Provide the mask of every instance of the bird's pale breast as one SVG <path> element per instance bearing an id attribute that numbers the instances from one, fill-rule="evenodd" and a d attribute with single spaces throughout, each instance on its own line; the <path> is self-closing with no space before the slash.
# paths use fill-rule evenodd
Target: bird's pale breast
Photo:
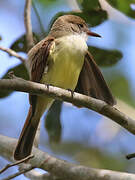
<path id="1" fill-rule="evenodd" d="M 71 89 L 74 90 L 76 86 L 80 72 L 82 68 L 84 61 L 84 57 L 87 50 L 87 46 L 86 41 L 84 37 L 79 35 L 73 35 L 69 36 L 65 36 L 55 40 L 53 45 L 52 46 L 49 57 L 49 64 L 47 70 L 44 74 L 42 78 L 42 83 L 52 84 L 52 85 L 67 89 Z"/>

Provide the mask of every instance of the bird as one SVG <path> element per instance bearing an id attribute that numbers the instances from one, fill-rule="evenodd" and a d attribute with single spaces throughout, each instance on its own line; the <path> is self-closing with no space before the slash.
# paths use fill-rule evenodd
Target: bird
<path id="1" fill-rule="evenodd" d="M 28 53 L 28 59 L 27 64 L 29 71 L 30 76 L 30 80 L 34 82 L 56 86 L 65 89 L 69 89 L 74 92 L 76 91 L 85 95 L 93 97 L 104 101 L 108 104 L 112 106 L 117 103 L 114 98 L 105 81 L 101 72 L 88 49 L 87 43 L 88 36 L 102 37 L 100 35 L 89 30 L 88 26 L 84 19 L 78 16 L 74 15 L 64 15 L 57 18 L 53 24 L 47 37 L 46 37 L 34 46 Z M 38 125 L 41 117 L 45 111 L 51 106 L 54 100 L 47 95 L 43 97 L 35 95 L 29 94 L 29 98 L 30 106 L 26 120 L 21 133 L 16 147 L 14 153 L 14 159 L 19 160 L 23 159 L 30 155 L 32 150 L 33 143 Z"/>

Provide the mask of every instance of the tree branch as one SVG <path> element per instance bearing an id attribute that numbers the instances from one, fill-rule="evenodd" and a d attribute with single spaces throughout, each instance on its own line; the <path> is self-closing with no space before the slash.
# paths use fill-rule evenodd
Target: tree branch
<path id="1" fill-rule="evenodd" d="M 2 173 L 11 167 L 18 165 L 24 162 L 26 162 L 30 159 L 34 157 L 33 155 L 30 155 L 25 158 L 21 160 L 11 164 L 7 164 L 1 171 L 0 169 L 0 175 Z"/>
<path id="2" fill-rule="evenodd" d="M 110 106 L 104 102 L 100 100 L 90 97 L 77 93 L 72 94 L 70 91 L 62 89 L 57 87 L 51 86 L 47 87 L 49 86 L 42 84 L 24 80 L 20 78 L 17 78 L 13 79 L 4 79 L 0 80 L 0 89 L 3 90 L 13 90 L 31 93 L 32 94 L 41 95 L 43 96 L 47 95 L 55 99 L 56 99 L 72 103 L 75 105 L 88 108 L 89 109 L 93 110 L 111 119 L 126 129 L 133 134 L 135 134 L 135 120 L 132 119 L 114 107 Z"/>
<path id="3" fill-rule="evenodd" d="M 34 158 L 29 161 L 31 167 L 36 167 L 44 170 L 47 171 L 55 176 L 60 178 L 63 180 L 68 180 L 66 179 L 75 180 L 100 180 L 115 180 L 113 179 L 122 180 L 129 180 L 127 179 L 133 180 L 135 179 L 135 175 L 133 174 L 126 173 L 122 172 L 118 172 L 109 170 L 97 169 L 87 167 L 79 165 L 77 165 L 55 158 L 44 152 L 43 152 L 36 148 L 33 148 L 33 150 Z M 13 161 L 12 154 L 17 142 L 17 140 L 12 138 L 7 137 L 2 135 L 0 135 L 0 154 L 7 159 Z"/>
<path id="4" fill-rule="evenodd" d="M 32 32 L 31 17 L 31 0 L 26 0 L 24 12 L 24 22 L 26 30 L 26 36 L 27 46 L 28 50 L 34 46 L 33 33 Z"/>
<path id="5" fill-rule="evenodd" d="M 42 174 L 36 171 L 35 173 L 35 170 L 31 170 L 31 171 L 26 173 L 25 176 L 30 179 L 35 180 L 64 180 L 64 179 L 57 177 L 48 173 L 46 173 Z"/>
<path id="6" fill-rule="evenodd" d="M 12 175 L 8 176 L 9 177 L 2 179 L 5 180 L 10 180 L 18 176 L 28 172 L 32 170 L 33 169 L 35 168 L 31 166 L 29 168 L 20 170 L 20 171 Z"/>
<path id="7" fill-rule="evenodd" d="M 21 60 L 21 62 L 25 64 L 26 60 L 26 59 L 21 56 L 11 49 L 2 47 L 0 45 L 0 50 L 1 50 L 8 53 L 8 54 L 17 58 Z"/>

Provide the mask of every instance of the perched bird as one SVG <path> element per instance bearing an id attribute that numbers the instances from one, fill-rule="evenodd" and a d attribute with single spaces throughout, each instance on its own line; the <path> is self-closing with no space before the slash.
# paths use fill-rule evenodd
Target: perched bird
<path id="1" fill-rule="evenodd" d="M 76 87 L 77 92 L 99 99 L 104 101 L 110 105 L 114 105 L 115 101 L 100 71 L 93 59 L 91 55 L 88 51 L 88 47 L 86 43 L 88 36 L 95 36 L 99 37 L 101 36 L 90 31 L 86 23 L 83 19 L 78 16 L 72 15 L 65 15 L 58 18 L 54 23 L 47 37 L 34 46 L 28 53 L 28 65 L 30 73 L 30 77 L 31 81 L 37 82 L 45 84 L 50 84 L 61 88 L 75 90 Z M 39 122 L 42 115 L 46 109 L 50 107 L 54 100 L 47 96 L 42 97 L 35 95 L 30 94 L 29 97 L 30 102 L 30 106 L 29 111 L 16 148 L 14 154 L 14 159 L 18 160 L 22 159 L 28 156 L 31 152 L 34 139 Z"/>

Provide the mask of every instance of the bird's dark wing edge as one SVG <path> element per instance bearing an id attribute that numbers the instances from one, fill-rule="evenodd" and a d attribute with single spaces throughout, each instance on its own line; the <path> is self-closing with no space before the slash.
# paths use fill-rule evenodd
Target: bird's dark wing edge
<path id="1" fill-rule="evenodd" d="M 112 106 L 116 104 L 116 101 L 113 96 L 107 85 L 101 72 L 90 53 L 91 52 L 87 52 L 85 56 L 84 64 L 81 72 L 79 78 L 77 86 L 75 90 L 75 91 L 88 96 L 105 101 L 107 104 L 112 105 Z"/>
<path id="2" fill-rule="evenodd" d="M 47 64 L 47 59 L 49 55 L 49 51 L 54 40 L 54 38 L 53 37 L 49 37 L 43 40 L 35 46 L 34 46 L 32 50 L 34 55 L 32 55 L 31 64 L 32 62 L 31 75 L 31 81 L 37 82 L 41 82 L 40 81 L 44 72 L 44 70 Z M 35 112 L 37 97 L 38 96 L 29 94 L 29 97 L 30 103 L 32 106 L 32 110 L 33 114 Z"/>

